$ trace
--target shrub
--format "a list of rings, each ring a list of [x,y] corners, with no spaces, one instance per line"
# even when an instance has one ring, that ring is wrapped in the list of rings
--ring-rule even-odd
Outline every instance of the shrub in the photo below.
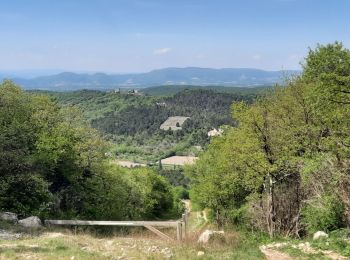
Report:
[[[14,212],[21,216],[38,215],[42,215],[46,213],[49,205],[52,199],[51,194],[48,189],[48,183],[36,174],[31,175],[19,174],[9,176],[3,179],[0,184],[0,208],[6,209],[8,211]]]
[[[251,220],[249,216],[249,209],[248,205],[244,205],[240,207],[233,209],[227,211],[226,215],[229,222],[234,224],[238,226],[246,227],[250,225],[250,222]]]
[[[337,229],[343,226],[343,218],[344,207],[341,201],[334,195],[325,194],[321,196],[313,199],[302,209],[303,223],[309,233],[313,233],[320,230],[327,232]]]
[[[187,190],[181,186],[177,186],[173,188],[173,195],[175,200],[188,199],[189,199],[189,194],[188,190]]]

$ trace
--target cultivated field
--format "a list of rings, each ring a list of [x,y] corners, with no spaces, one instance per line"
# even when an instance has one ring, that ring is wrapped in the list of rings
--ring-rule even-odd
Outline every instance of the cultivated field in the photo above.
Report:
[[[194,163],[198,158],[199,157],[187,156],[173,156],[165,159],[162,159],[161,162],[164,165],[177,165],[181,166],[194,164]]]

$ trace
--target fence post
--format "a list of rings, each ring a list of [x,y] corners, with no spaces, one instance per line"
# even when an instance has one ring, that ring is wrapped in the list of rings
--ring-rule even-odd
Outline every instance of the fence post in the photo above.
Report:
[[[182,240],[182,221],[178,221],[177,226],[177,240],[180,241]]]
[[[189,213],[187,209],[185,212],[185,234],[187,238],[188,228],[188,223]]]
[[[183,233],[183,236],[186,240],[187,236],[187,212],[186,210],[184,214],[182,214]]]

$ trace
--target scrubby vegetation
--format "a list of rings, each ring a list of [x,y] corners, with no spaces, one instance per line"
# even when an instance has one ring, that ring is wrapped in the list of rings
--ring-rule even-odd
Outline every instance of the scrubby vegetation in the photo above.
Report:
[[[326,46],[321,45],[310,51],[303,65],[303,74],[290,80],[285,88],[277,87],[269,94],[250,105],[240,101],[232,106],[233,116],[238,122],[238,127],[228,130],[223,137],[217,138],[209,145],[209,149],[202,155],[196,165],[186,170],[191,180],[191,199],[203,207],[211,208],[218,224],[235,223],[266,231],[272,236],[280,234],[299,237],[317,230],[331,231],[349,225],[350,201],[349,185],[350,121],[350,51],[337,42]]]
[[[149,169],[126,170],[115,166],[109,163],[105,154],[109,149],[110,144],[101,138],[98,132],[87,125],[77,110],[71,107],[63,108],[53,102],[46,96],[29,94],[24,92],[10,81],[6,81],[0,85],[0,210],[16,212],[21,216],[26,216],[34,214],[44,217],[77,218],[88,219],[149,219],[160,218],[165,214],[173,213],[180,214],[173,209],[179,207],[174,199],[171,186],[165,179]]]

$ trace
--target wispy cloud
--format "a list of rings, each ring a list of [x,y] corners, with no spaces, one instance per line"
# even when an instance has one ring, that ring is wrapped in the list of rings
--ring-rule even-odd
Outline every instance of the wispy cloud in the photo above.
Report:
[[[167,48],[162,48],[154,50],[153,53],[155,55],[163,55],[170,52],[171,50],[171,48],[169,48],[165,47]]]
[[[258,54],[254,55],[251,57],[255,60],[261,60],[262,56]]]

